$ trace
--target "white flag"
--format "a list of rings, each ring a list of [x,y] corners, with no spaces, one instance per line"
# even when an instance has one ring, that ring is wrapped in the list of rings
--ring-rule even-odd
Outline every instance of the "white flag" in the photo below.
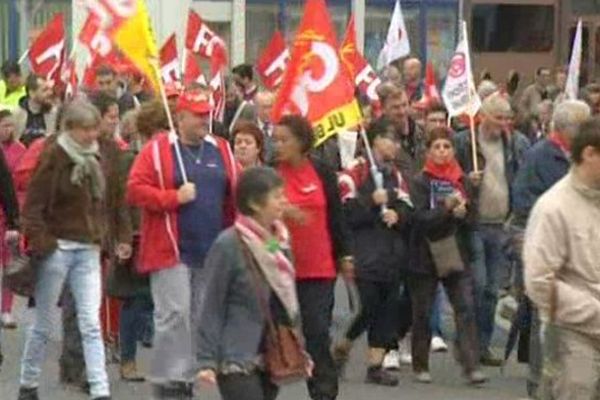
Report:
[[[400,0],[396,0],[395,6],[390,24],[386,41],[379,55],[378,62],[378,69],[380,70],[394,61],[395,61],[410,54],[410,44],[400,4]]]
[[[467,27],[466,22],[461,21],[461,36],[455,53],[452,58],[444,87],[442,92],[442,96],[450,117],[466,114],[473,116],[477,113],[481,106],[481,101],[476,91],[475,85],[472,73],[467,31]]]
[[[568,71],[568,75],[566,83],[565,92],[567,99],[575,100],[578,96],[580,75],[582,54],[582,20],[579,19],[573,44],[572,52]]]

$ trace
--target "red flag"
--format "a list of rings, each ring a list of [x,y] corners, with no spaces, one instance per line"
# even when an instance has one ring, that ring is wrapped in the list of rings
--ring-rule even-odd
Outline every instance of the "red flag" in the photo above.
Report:
[[[203,58],[210,60],[211,64],[211,70],[212,74],[216,74],[216,72],[227,66],[228,62],[227,49],[224,41],[209,28],[207,24],[203,22],[200,16],[195,11],[191,10],[189,12],[186,39],[186,48],[191,52],[199,55]]]
[[[354,96],[354,85],[347,75],[343,73],[333,26],[324,0],[308,0],[302,20],[292,47],[290,62],[273,109],[273,120],[277,121],[286,113],[294,113],[303,115],[313,124],[315,133],[315,145],[318,146],[330,137],[340,132],[354,128],[359,124],[361,119],[359,106]]]
[[[441,97],[439,91],[437,87],[434,69],[432,62],[428,62],[426,66],[426,70],[425,83],[422,98],[412,106],[422,109],[427,109],[431,107],[442,103]]]
[[[290,55],[284,40],[283,36],[279,30],[276,30],[271,40],[267,46],[263,51],[257,62],[257,70],[265,86],[269,89],[273,90],[281,83]]]
[[[65,100],[72,99],[76,95],[78,88],[78,78],[76,73],[76,69],[75,60],[72,58],[65,61],[62,68],[61,75],[61,80],[65,87]]]
[[[192,83],[199,83],[207,86],[206,78],[194,54],[186,53],[185,64],[183,76],[183,81],[184,85],[188,85]]]
[[[29,57],[32,71],[36,74],[45,78],[56,80],[60,75],[60,69],[62,64],[65,46],[64,14],[58,13],[52,20],[31,46],[29,50]]]
[[[176,41],[176,35],[172,34],[162,47],[160,51],[161,78],[165,84],[181,80],[181,76],[180,65]]]
[[[92,58],[93,58],[96,53],[104,57],[108,56],[111,52],[113,48],[112,43],[107,33],[102,29],[100,16],[90,12],[79,34],[78,39],[88,50]]]
[[[211,100],[212,100],[214,108],[214,117],[217,121],[222,122],[224,121],[225,108],[226,98],[226,93],[225,88],[224,75],[222,71],[218,71],[213,77],[209,83],[209,87],[211,88],[212,92]]]
[[[365,58],[358,50],[356,36],[354,15],[352,15],[349,22],[344,40],[340,49],[340,58],[346,72],[351,78],[361,93],[366,95],[373,102],[378,102],[379,100],[376,90],[381,83],[381,81],[373,69]]]

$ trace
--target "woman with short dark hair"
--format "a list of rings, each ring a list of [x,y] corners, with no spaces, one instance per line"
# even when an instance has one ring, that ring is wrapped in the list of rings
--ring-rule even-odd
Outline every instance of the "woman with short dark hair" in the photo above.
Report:
[[[314,376],[308,380],[308,388],[311,399],[335,399],[338,394],[338,377],[335,364],[330,351],[330,331],[334,301],[334,289],[338,268],[347,276],[353,275],[354,265],[349,248],[349,235],[344,221],[336,174],[322,161],[309,157],[314,142],[312,126],[304,117],[289,115],[283,117],[275,126],[273,139],[277,169],[284,181],[285,192],[290,204],[285,214],[286,222],[290,230],[292,251],[295,262],[298,296],[308,351],[315,363]]]
[[[296,293],[294,268],[287,254],[287,231],[281,220],[287,202],[284,195],[283,182],[276,172],[269,168],[260,167],[247,170],[240,178],[236,193],[237,208],[239,212],[235,225],[222,233],[211,247],[205,262],[207,277],[207,290],[199,318],[200,333],[198,346],[199,380],[207,384],[217,384],[223,400],[274,400],[279,390],[272,382],[262,360],[269,318],[276,325],[295,326],[299,321],[299,307]]]
[[[414,179],[411,189],[411,196],[415,209],[409,244],[409,262],[403,265],[412,302],[413,323],[412,349],[414,378],[421,383],[430,383],[432,379],[429,370],[429,359],[431,336],[430,320],[432,307],[439,282],[443,284],[454,312],[458,335],[457,342],[457,353],[465,376],[470,383],[479,384],[487,379],[479,370],[478,341],[473,300],[469,293],[471,274],[469,268],[469,240],[474,208],[472,203],[473,195],[469,183],[455,157],[451,131],[445,127],[432,129],[427,140],[427,158],[424,168]]]

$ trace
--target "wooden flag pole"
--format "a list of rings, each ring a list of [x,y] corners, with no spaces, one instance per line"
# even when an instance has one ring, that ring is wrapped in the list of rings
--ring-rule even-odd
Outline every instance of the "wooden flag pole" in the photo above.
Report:
[[[473,162],[474,172],[477,173],[479,172],[479,169],[477,153],[478,153],[477,148],[477,140],[476,133],[474,116],[470,114],[469,115],[469,120],[471,140],[471,145]]]
[[[161,98],[168,120],[170,132],[169,137],[175,141],[173,142],[176,155],[176,159],[182,175],[182,179],[184,183],[188,183],[188,179],[181,153],[180,145],[177,136],[174,124],[174,120],[169,107],[165,89],[163,84],[160,78],[160,70],[158,66],[158,60],[153,60],[152,65],[155,70],[155,72],[159,78],[159,87]]]

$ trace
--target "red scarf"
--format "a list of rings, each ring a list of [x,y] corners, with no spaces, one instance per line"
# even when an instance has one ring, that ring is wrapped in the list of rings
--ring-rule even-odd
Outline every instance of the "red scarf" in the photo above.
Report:
[[[444,164],[437,164],[432,161],[431,158],[427,158],[423,171],[435,179],[443,180],[451,183],[453,187],[457,190],[466,198],[466,191],[462,181],[464,173],[458,162],[454,159]]]
[[[565,154],[570,155],[571,151],[571,145],[562,136],[555,132],[553,132],[548,136],[548,140],[555,145],[565,153]]]

